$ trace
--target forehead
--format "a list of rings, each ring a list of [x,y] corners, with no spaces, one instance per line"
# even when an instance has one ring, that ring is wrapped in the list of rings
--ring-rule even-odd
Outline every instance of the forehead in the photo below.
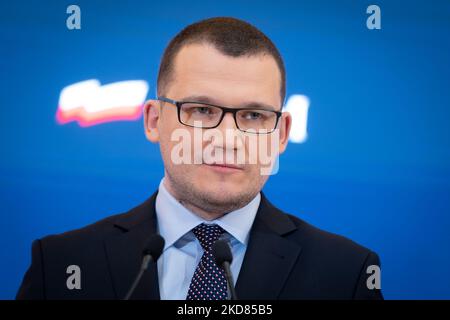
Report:
[[[177,99],[193,95],[210,96],[222,103],[231,105],[250,100],[276,106],[280,105],[280,93],[281,75],[274,58],[269,55],[261,55],[233,57],[225,55],[209,44],[191,44],[185,46],[179,51],[174,60],[173,77],[167,92],[172,98]]]

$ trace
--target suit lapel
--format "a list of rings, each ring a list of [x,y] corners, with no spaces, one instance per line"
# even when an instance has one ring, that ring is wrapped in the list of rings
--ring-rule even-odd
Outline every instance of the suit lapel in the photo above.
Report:
[[[157,192],[152,195],[152,196],[139,206],[133,209],[116,221],[114,227],[118,229],[118,233],[107,239],[104,242],[114,289],[117,299],[123,299],[127,292],[140,268],[142,257],[142,252],[147,240],[151,234],[156,233],[156,216],[154,206]],[[149,299],[153,300],[160,299],[159,292],[157,264],[151,263],[148,270],[144,274],[131,299]]]
[[[270,204],[262,193],[261,202],[249,238],[249,242],[236,285],[236,291],[239,299],[277,299],[287,279],[301,252],[301,247],[297,244],[286,239],[282,236],[297,229],[290,219]]]

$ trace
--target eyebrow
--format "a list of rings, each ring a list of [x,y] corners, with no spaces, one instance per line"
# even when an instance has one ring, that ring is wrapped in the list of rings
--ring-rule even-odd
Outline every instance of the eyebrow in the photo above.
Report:
[[[211,97],[203,95],[190,95],[179,100],[182,102],[196,102],[214,105],[227,107],[229,107],[222,104],[215,99]],[[277,111],[274,106],[260,102],[252,101],[248,101],[250,102],[245,102],[238,105],[235,105],[235,107],[241,109],[241,108],[246,109],[260,109],[273,111]]]

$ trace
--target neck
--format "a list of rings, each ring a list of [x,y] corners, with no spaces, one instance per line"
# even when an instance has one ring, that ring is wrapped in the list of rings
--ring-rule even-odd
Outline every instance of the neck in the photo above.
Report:
[[[210,210],[206,210],[191,202],[186,200],[181,200],[181,197],[177,196],[177,194],[173,188],[172,187],[167,178],[165,178],[163,182],[164,185],[166,189],[179,203],[192,212],[201,218],[205,220],[210,221],[217,219],[225,215],[225,212],[218,212],[220,211],[215,212]]]

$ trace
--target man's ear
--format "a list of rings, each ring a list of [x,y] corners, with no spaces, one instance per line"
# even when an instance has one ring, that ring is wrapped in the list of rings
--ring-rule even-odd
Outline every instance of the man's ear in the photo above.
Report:
[[[289,112],[283,112],[283,113],[280,119],[280,123],[279,142],[279,154],[283,153],[286,149],[288,143],[291,126],[292,122],[292,118]]]
[[[155,100],[148,100],[145,104],[143,109],[144,119],[144,129],[146,137],[151,142],[155,143],[159,142],[159,133],[158,126],[160,118],[160,108],[159,101]]]

